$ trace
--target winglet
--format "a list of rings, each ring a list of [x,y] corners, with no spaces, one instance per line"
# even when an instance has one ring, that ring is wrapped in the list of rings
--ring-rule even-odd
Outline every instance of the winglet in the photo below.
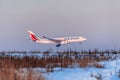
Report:
[[[39,40],[37,36],[31,31],[29,29],[28,33],[31,40],[34,41]]]

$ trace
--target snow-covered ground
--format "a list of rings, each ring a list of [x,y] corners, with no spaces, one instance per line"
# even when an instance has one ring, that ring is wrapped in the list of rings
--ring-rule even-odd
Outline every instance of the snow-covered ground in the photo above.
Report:
[[[49,73],[45,73],[44,75],[47,79],[48,80],[120,80],[120,59],[116,59],[118,60],[113,60],[101,62],[100,63],[106,67],[102,68],[90,68],[92,67],[84,68],[75,68],[61,69],[64,71],[57,71]],[[61,68],[56,68],[56,70],[58,70]]]
[[[111,60],[100,62],[99,63],[105,67],[103,68],[97,68],[90,66],[85,68],[81,68],[77,66],[77,64],[72,65],[73,68],[71,68],[69,66],[71,66],[71,65],[69,65],[67,66],[70,68],[56,68],[55,67],[53,71],[55,72],[43,73],[43,74],[46,78],[48,80],[120,80],[120,55],[118,54],[109,54],[109,56],[108,56],[107,52],[105,56],[105,53],[104,56],[103,54],[104,58],[113,59],[115,60],[112,60]],[[13,53],[15,54],[8,53],[10,54],[0,54],[0,56],[6,56],[21,57],[21,58],[25,56],[41,58],[45,56],[45,57],[49,56],[49,57],[53,56],[52,57],[58,56],[58,54],[42,54],[44,53],[38,54],[32,54],[28,53],[24,54],[19,54]],[[35,69],[36,71],[40,71],[38,70],[45,72],[46,70],[47,69],[43,68],[37,67],[39,68],[32,68]],[[70,59],[73,59],[74,62],[75,55],[71,55],[73,56],[69,56],[73,58]],[[63,59],[65,55],[66,57],[66,54],[63,54],[62,57]],[[78,56],[81,55],[79,56],[83,56],[83,54],[78,54]],[[100,54],[95,55],[99,57],[100,57]],[[90,56],[88,55],[86,54],[86,56]],[[79,59],[78,57],[77,59]],[[116,59],[118,60],[116,60],[114,59]],[[110,57],[112,58],[109,58]]]

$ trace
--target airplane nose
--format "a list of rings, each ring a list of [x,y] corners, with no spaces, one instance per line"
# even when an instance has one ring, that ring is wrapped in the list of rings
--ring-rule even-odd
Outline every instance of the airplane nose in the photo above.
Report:
[[[87,40],[87,38],[84,38],[84,40]]]

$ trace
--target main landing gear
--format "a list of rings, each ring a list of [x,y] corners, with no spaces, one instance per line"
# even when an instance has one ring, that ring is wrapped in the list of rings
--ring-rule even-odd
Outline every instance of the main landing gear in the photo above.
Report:
[[[57,44],[56,47],[60,47],[61,45],[62,44]]]

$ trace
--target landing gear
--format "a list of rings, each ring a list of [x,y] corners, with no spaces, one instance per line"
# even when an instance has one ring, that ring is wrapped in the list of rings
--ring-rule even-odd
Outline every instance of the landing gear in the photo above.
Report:
[[[61,45],[62,44],[57,44],[56,47],[60,47]]]

